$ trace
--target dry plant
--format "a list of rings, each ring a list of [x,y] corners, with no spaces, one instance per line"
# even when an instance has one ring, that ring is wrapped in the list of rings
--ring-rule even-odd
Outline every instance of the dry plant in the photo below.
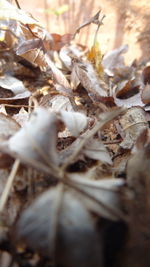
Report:
[[[143,69],[135,63],[130,66],[125,65],[123,54],[127,52],[129,46],[122,46],[102,56],[97,39],[97,35],[104,17],[101,11],[90,17],[70,33],[63,35],[49,33],[30,15],[21,9],[18,2],[14,5],[6,0],[0,0],[0,27],[1,31],[0,52],[1,57],[0,66],[0,212],[0,265],[4,267],[21,267],[25,266],[36,267],[42,266],[87,267],[130,267],[149,267],[150,262],[149,251],[149,190],[150,182],[149,171],[150,153],[149,112],[150,96],[149,92],[150,80],[150,67],[146,65]],[[75,36],[92,23],[95,28],[95,36],[93,44],[90,50],[74,42]]]

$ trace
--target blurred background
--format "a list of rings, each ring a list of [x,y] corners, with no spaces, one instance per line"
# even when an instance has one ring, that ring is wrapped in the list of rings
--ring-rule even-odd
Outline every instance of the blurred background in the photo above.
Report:
[[[135,59],[142,61],[150,61],[150,22],[149,18],[150,14],[150,0],[85,0],[34,0],[19,0],[21,8],[31,13],[36,19],[40,21],[43,26],[51,33],[57,33],[61,34],[68,33],[74,33],[77,27],[96,14],[100,8],[102,11],[102,15],[106,15],[104,22],[99,31],[99,39],[102,51],[103,54],[123,44],[129,44],[129,50],[126,56],[126,60],[129,64]],[[83,29],[77,37],[77,42],[82,43],[80,44],[91,46],[93,42],[93,37],[96,29],[96,25],[91,25]]]

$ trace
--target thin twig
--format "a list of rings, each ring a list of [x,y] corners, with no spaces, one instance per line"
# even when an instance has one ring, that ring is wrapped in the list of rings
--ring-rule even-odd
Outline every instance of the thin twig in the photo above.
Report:
[[[11,188],[15,177],[19,166],[20,164],[20,160],[18,159],[16,159],[14,163],[11,171],[9,177],[8,176],[7,182],[5,186],[4,190],[0,199],[0,212],[2,212],[8,199]]]
[[[73,36],[73,40],[75,38],[76,34],[80,32],[81,29],[91,24],[92,23],[99,25],[100,21],[99,22],[99,17],[101,10],[99,10],[94,17],[93,17],[87,21],[85,22],[77,28]]]
[[[119,140],[105,141],[103,141],[104,146],[105,145],[109,145],[118,144],[122,142],[122,139],[119,139]]]
[[[20,5],[18,1],[19,0],[15,0],[15,2],[18,8],[21,9]]]

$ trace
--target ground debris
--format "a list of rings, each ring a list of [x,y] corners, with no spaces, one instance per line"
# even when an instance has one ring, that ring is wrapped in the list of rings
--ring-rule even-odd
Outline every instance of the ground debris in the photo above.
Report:
[[[121,46],[103,57],[97,39],[97,33],[104,17],[100,11],[94,16],[81,25],[74,33],[67,33],[62,36],[56,33],[50,34],[30,15],[6,0],[2,0],[0,4],[0,33],[1,37],[0,46],[0,174],[0,263],[1,267],[41,267],[56,267],[60,266],[69,267],[111,267],[150,266],[149,246],[149,234],[150,212],[149,202],[150,181],[149,174],[150,156],[149,103],[150,75],[149,66],[142,67],[134,64],[127,66],[124,61],[123,55],[128,49],[127,45]],[[92,49],[76,44],[73,39],[78,32],[91,23],[95,24],[95,38]]]

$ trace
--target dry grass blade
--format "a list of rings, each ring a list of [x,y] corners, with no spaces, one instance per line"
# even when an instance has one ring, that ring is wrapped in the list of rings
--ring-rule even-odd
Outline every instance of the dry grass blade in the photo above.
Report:
[[[20,160],[18,159],[16,159],[14,163],[11,171],[9,176],[7,180],[7,182],[1,197],[0,200],[0,212],[2,212],[4,208],[6,203],[9,196],[10,191],[16,174],[20,164]]]

